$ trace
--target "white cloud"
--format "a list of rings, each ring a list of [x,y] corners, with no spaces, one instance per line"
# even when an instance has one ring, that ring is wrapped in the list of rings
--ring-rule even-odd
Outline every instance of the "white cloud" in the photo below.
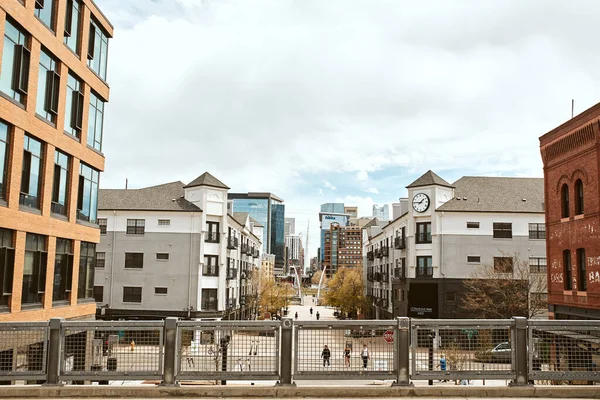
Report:
[[[360,181],[364,181],[368,180],[368,173],[367,171],[361,170],[356,173],[356,180]]]
[[[324,194],[323,189],[319,188],[319,194],[320,196],[324,196]]]
[[[335,191],[338,189],[335,186],[328,181],[327,180],[323,180],[323,183],[324,187],[333,191]]]
[[[372,194],[379,195],[380,191],[376,188],[371,187],[371,188],[366,189],[365,192],[372,193]]]

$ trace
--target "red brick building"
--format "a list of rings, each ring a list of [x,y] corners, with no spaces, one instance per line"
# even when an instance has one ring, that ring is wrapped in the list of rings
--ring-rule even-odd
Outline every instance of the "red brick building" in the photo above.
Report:
[[[544,135],[540,139],[540,149],[544,165],[546,214],[548,274],[548,298],[550,319],[600,319],[600,181],[599,177],[600,161],[600,103],[599,103]]]

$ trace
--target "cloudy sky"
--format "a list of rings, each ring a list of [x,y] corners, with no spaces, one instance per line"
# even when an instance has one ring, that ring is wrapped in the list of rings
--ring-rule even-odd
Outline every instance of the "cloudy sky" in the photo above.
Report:
[[[107,168],[100,181],[103,188],[121,188],[128,177],[131,189],[178,180],[188,182],[207,170],[236,191],[270,191],[285,199],[287,216],[296,218],[296,231],[305,233],[310,219],[310,256],[317,255],[319,204],[337,201],[359,206],[359,215],[371,215],[373,203],[391,203],[407,193],[404,187],[430,168],[451,183],[463,175],[542,176],[538,137],[571,117],[571,98],[577,114],[600,100],[600,55],[596,43],[600,1],[590,0],[463,0],[416,1],[402,0],[95,0],[115,26],[115,37],[110,41],[108,76],[112,96],[106,108],[104,148]]]

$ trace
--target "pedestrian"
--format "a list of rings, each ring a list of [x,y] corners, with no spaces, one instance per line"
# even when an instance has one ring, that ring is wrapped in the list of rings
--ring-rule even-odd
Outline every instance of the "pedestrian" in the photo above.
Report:
[[[319,320],[320,319],[320,315],[318,311],[316,313],[316,319]]]
[[[436,366],[439,367],[441,371],[445,372],[447,369],[447,362],[444,354],[441,355],[438,365]],[[441,380],[441,382],[447,382],[447,380]]]
[[[323,359],[323,367],[327,366],[330,366],[330,358],[331,354],[329,349],[327,345],[324,345],[324,347],[322,351],[321,356]]]
[[[248,359],[247,357],[246,362],[247,370],[250,371],[251,371],[251,365],[249,357]]]
[[[345,365],[346,367],[350,367],[350,362],[351,350],[349,346],[347,344],[344,350],[344,355]]]
[[[295,320],[298,320],[298,312],[295,312]]]
[[[363,349],[361,353],[362,361],[363,359],[363,368],[366,369],[367,367],[368,361],[370,358],[370,352],[367,346],[367,344],[363,344]]]
[[[190,345],[187,349],[186,354],[186,360],[188,367],[195,367],[194,362],[194,353],[196,350],[196,345],[194,340],[191,340]]]
[[[242,358],[238,358],[238,366],[240,371],[244,371],[243,370]]]
[[[310,314],[312,318],[313,313],[313,309],[311,306],[310,310]]]

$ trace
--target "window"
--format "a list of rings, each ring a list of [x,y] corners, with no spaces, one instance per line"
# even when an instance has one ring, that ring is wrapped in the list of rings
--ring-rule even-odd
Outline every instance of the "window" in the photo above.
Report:
[[[81,8],[79,0],[67,0],[64,33],[64,43],[75,53],[79,55],[80,53],[80,22],[81,16],[80,12]]]
[[[100,230],[100,234],[104,236],[107,232],[107,219],[105,218],[99,218],[97,219]]]
[[[569,197],[569,189],[567,184],[563,184],[562,188],[561,189],[561,210],[562,212],[561,217],[563,218],[567,218],[570,216]]]
[[[87,145],[99,151],[103,150],[102,149],[103,118],[104,108],[104,101],[102,100],[92,91],[90,94],[90,98],[88,122]]]
[[[547,262],[545,257],[530,257],[529,260],[530,273],[544,273],[544,275],[547,271]]]
[[[433,277],[432,258],[431,256],[417,256],[417,265],[416,276],[419,277]]]
[[[456,292],[446,292],[446,302],[449,303],[455,303],[456,301]]]
[[[512,238],[512,223],[498,223],[494,222],[493,225],[493,238]]]
[[[103,286],[94,286],[94,298],[96,303],[103,303]]]
[[[159,260],[169,260],[169,253],[156,253],[156,259]]]
[[[219,274],[218,263],[218,256],[214,255],[206,255],[204,258],[203,272],[203,276],[218,276]]]
[[[24,141],[24,151],[22,168],[20,204],[30,207],[38,209],[40,208],[39,194],[40,194],[42,167],[42,143],[39,141],[25,134]]]
[[[108,49],[108,36],[93,19],[90,22],[90,29],[88,47],[88,65],[101,79],[106,80],[107,51]]]
[[[143,253],[125,253],[125,268],[129,268],[142,269],[143,267]]]
[[[5,26],[4,42],[1,67],[0,76],[0,90],[13,99],[24,105],[28,89],[30,54],[28,42],[29,36],[24,30],[7,18]]]
[[[578,179],[575,184],[575,215],[579,215],[584,213],[584,196],[583,183],[581,179]]]
[[[80,139],[83,121],[83,109],[84,103],[83,86],[81,80],[70,72],[69,71],[67,85],[66,106],[65,110],[64,131],[69,134],[79,139]]]
[[[15,256],[15,252],[13,240],[14,234],[13,230],[4,229],[0,228],[0,307],[6,307],[9,305],[9,301],[12,291]]]
[[[207,222],[207,233],[206,237],[205,242],[219,243],[219,223],[217,222]]]
[[[70,163],[69,156],[55,149],[54,160],[54,176],[51,206],[51,211],[56,214],[67,215],[67,199],[68,193],[69,171]]]
[[[98,171],[82,163],[80,165],[80,170],[78,192],[77,219],[94,223],[96,222],[97,214],[97,205],[98,193],[99,175]]]
[[[7,199],[7,188],[8,166],[8,158],[9,142],[8,144],[9,134],[8,125],[0,121],[0,199]]]
[[[570,250],[564,250],[563,253],[563,261],[565,274],[564,287],[565,290],[572,290],[572,271],[571,258],[571,254]]]
[[[79,279],[78,282],[78,299],[89,299],[93,298],[94,275],[95,269],[95,264],[96,244],[82,241],[80,247]]]
[[[480,256],[467,256],[467,263],[480,263],[480,260],[481,262]]]
[[[218,307],[217,300],[217,289],[202,289],[201,296],[202,296],[201,301],[201,307],[202,311],[218,311],[217,305]]]
[[[586,264],[586,260],[585,249],[581,248],[577,250],[577,258],[578,280],[578,291],[587,291],[587,281]]]
[[[55,265],[54,269],[53,292],[53,302],[70,300],[69,299],[72,288],[73,258],[73,244],[72,240],[57,238],[56,242]]]
[[[529,223],[529,239],[546,239],[546,231],[545,224],[543,223]]]
[[[105,260],[106,254],[105,252],[96,252],[96,260],[95,267],[98,268],[104,268],[106,259]]]
[[[35,14],[38,18],[43,23],[54,32],[54,0],[35,0]]]
[[[155,294],[159,294],[164,295],[168,294],[168,288],[166,287],[155,287]]]
[[[32,304],[41,305],[45,290],[47,261],[46,242],[46,236],[38,235],[27,233],[26,236],[25,253],[25,257],[23,269],[22,296],[22,304]]]
[[[478,222],[467,222],[467,228],[478,228],[480,227],[480,223]]]
[[[55,124],[58,111],[60,76],[58,72],[58,61],[44,49],[42,49],[40,55],[40,59],[38,75],[38,82],[36,106],[36,114]]]
[[[142,287],[132,287],[124,286],[123,289],[123,302],[126,303],[141,303],[142,301]]]
[[[144,235],[145,233],[145,220],[143,219],[127,219],[127,223],[126,234],[133,234]]]
[[[158,225],[161,226],[170,226],[170,219],[158,219]]]
[[[427,222],[423,223],[417,223],[416,226],[416,243],[430,243],[432,242],[431,237],[431,222]]]
[[[511,257],[494,257],[494,272],[497,273],[512,273],[513,271],[513,258]]]

